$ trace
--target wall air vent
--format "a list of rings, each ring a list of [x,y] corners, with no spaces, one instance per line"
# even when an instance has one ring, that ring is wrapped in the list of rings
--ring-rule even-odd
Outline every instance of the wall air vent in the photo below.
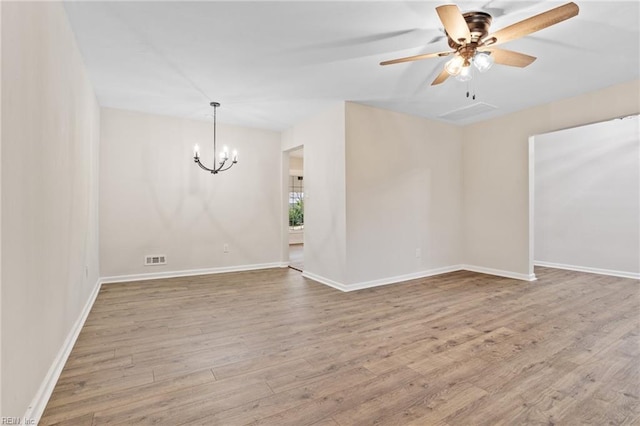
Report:
[[[146,266],[150,266],[161,265],[166,264],[166,256],[164,255],[146,255],[145,258],[144,265]]]
[[[492,105],[481,102],[479,102],[460,108],[438,116],[439,118],[451,121],[459,121],[476,116],[493,111],[497,109],[497,107]]]

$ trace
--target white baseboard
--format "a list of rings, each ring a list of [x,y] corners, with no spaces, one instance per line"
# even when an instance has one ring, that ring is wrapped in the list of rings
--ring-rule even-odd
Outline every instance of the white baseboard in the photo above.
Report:
[[[240,272],[263,269],[280,268],[286,268],[289,263],[277,262],[272,263],[247,265],[241,265],[225,267],[198,269],[175,271],[169,271],[153,273],[135,274],[101,277],[101,283],[105,284],[149,280],[190,276],[214,274],[234,272]]]
[[[534,261],[534,265],[537,266],[582,272],[598,274],[640,280],[640,273],[613,270],[580,266],[540,261]]]
[[[423,278],[461,270],[460,265],[454,265],[430,270],[380,279],[369,281],[350,284],[339,283],[339,282],[305,271],[301,274],[305,277],[345,292],[347,292],[386,285],[395,284],[415,279]]]
[[[334,288],[344,292],[348,291],[347,287],[343,284],[338,282],[321,276],[307,271],[303,271],[302,274],[303,277],[308,278],[312,280],[320,283]]]
[[[489,268],[464,264],[466,265],[461,265],[461,269],[469,271],[504,277],[509,278],[520,280],[529,281],[534,281],[537,279],[535,274],[525,274],[508,271]]]
[[[78,318],[71,329],[57,355],[50,367],[35,396],[28,408],[23,418],[35,421],[34,424],[38,424],[56,384],[86,320],[96,299],[102,283],[98,280]]]
[[[423,278],[463,270],[527,281],[536,281],[535,273],[530,275],[470,265],[453,265],[446,267],[438,268],[420,272],[402,275],[375,280],[351,284],[340,283],[322,276],[305,271],[302,276],[345,292],[399,283],[415,279]]]
[[[454,265],[452,266],[444,267],[423,271],[380,279],[356,283],[347,285],[347,291],[351,291],[393,284],[407,281],[417,279],[458,271],[462,269],[460,265]]]

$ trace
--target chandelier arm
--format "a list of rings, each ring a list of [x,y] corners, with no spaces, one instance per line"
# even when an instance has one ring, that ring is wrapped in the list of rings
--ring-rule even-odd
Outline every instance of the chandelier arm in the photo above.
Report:
[[[197,165],[204,170],[212,173],[218,172],[216,170],[212,169],[209,168],[205,166],[200,162],[199,158],[195,158],[194,160]]]
[[[217,171],[222,171],[222,169],[226,163],[226,161],[229,159],[224,159],[223,161],[219,163],[219,165],[216,170]]]
[[[233,161],[229,166],[223,169],[219,169],[219,171],[225,171],[230,169],[233,165],[237,163],[237,161]]]

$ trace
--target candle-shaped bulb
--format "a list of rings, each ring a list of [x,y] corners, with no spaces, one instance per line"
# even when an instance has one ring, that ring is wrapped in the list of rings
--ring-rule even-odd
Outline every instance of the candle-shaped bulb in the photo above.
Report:
[[[200,149],[198,145],[196,144],[194,147],[194,157],[197,158],[199,157],[199,153]]]
[[[232,158],[233,162],[237,162],[238,160],[238,151],[236,150],[235,149],[232,153]]]
[[[223,149],[223,158],[224,160],[228,160],[229,156],[228,146],[224,146]]]

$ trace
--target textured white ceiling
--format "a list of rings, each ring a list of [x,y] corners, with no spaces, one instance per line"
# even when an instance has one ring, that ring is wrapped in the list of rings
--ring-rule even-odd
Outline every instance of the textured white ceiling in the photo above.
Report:
[[[222,102],[217,117],[221,123],[282,130],[338,101],[352,101],[434,119],[475,102],[465,97],[467,85],[451,79],[439,86],[429,86],[446,59],[432,59],[383,67],[377,65],[381,60],[448,49],[434,8],[446,1],[405,2],[401,1],[279,2],[65,2],[65,7],[101,106],[206,120],[211,100]],[[523,69],[497,65],[474,80],[477,101],[497,107],[493,110],[455,122],[465,124],[640,78],[640,3],[636,1],[576,1],[581,10],[578,16],[502,47],[539,57],[532,65]],[[483,10],[494,15],[492,31],[567,2],[483,0],[458,2],[462,11]]]

